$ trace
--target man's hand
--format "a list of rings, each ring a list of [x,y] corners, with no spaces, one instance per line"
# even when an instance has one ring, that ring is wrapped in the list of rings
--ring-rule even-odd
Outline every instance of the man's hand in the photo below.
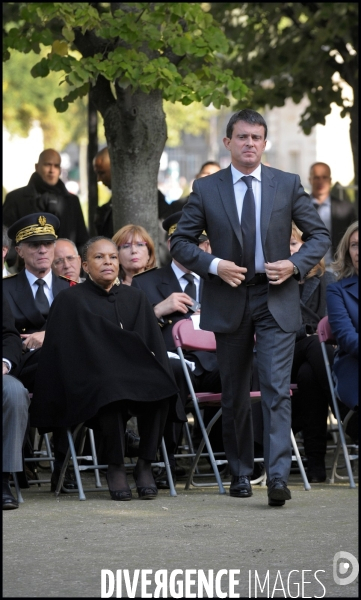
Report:
[[[172,294],[164,300],[158,304],[154,306],[154,312],[157,318],[160,318],[174,312],[180,312],[186,314],[188,311],[188,307],[193,304],[193,300],[188,295],[183,292],[172,293]]]
[[[282,283],[291,276],[293,275],[294,269],[294,263],[289,260],[281,260],[273,263],[265,263],[265,271],[271,285],[278,285]]]
[[[45,331],[38,331],[40,332],[35,332],[31,334],[21,334],[21,338],[23,339],[23,348],[26,352],[26,350],[31,350],[41,348],[43,344],[45,335]]]
[[[217,271],[218,276],[220,277],[227,283],[233,287],[238,287],[245,279],[245,275],[247,272],[247,268],[238,266],[233,262],[225,260],[221,260],[218,264]]]
[[[3,361],[2,366],[2,374],[5,375],[9,373],[9,366],[5,363]]]

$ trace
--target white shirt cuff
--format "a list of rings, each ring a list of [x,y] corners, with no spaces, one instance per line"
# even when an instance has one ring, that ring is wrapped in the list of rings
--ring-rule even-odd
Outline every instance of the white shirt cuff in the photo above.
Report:
[[[7,359],[3,358],[2,360],[3,364],[4,362],[8,367],[10,373],[12,367],[12,363]]]
[[[217,258],[216,258],[210,263],[208,271],[210,274],[217,275],[218,273],[217,268],[218,270],[218,266],[219,262],[223,259]]]

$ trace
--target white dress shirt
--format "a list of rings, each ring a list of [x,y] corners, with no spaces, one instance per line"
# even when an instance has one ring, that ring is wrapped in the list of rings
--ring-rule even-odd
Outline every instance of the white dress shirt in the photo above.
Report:
[[[183,277],[184,275],[189,274],[182,271],[172,260],[171,266],[178,280],[180,286],[183,292],[184,292],[185,288],[189,282]],[[196,286],[196,293],[197,297],[195,299],[198,303],[199,301],[200,289],[200,276],[197,274],[193,272],[189,273],[194,276],[194,282]]]
[[[231,170],[234,188],[234,192],[239,220],[241,224],[241,218],[244,198],[247,190],[247,185],[241,178],[245,176],[253,176],[252,187],[255,201],[256,221],[256,237],[255,260],[255,273],[265,273],[265,267],[264,265],[265,261],[262,247],[261,236],[261,163],[251,174],[247,175],[239,171],[231,163]],[[209,272],[213,274],[217,274],[218,263],[223,259],[217,258],[212,261],[209,268]]]
[[[42,278],[45,282],[44,289],[45,294],[49,302],[50,307],[54,298],[52,290],[52,273],[51,269],[46,276]],[[35,283],[39,277],[37,277],[31,273],[25,268],[25,273],[30,285],[34,297],[34,299],[39,286]]]

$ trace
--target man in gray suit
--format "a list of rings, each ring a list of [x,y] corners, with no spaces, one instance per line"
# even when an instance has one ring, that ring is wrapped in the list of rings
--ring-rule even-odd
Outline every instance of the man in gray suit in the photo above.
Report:
[[[245,109],[233,115],[228,124],[224,144],[231,154],[231,166],[215,174],[195,181],[192,192],[171,242],[171,256],[204,279],[201,319],[201,328],[216,332],[217,356],[221,374],[224,445],[232,476],[230,496],[247,497],[252,495],[250,479],[253,469],[253,445],[250,401],[249,397],[253,355],[254,335],[256,339],[264,425],[264,450],[269,506],[282,506],[291,496],[287,484],[291,463],[291,421],[290,378],[296,332],[301,325],[301,319],[298,281],[324,256],[330,244],[329,233],[300,183],[300,176],[261,165],[261,157],[266,145],[267,126],[262,116],[253,110]],[[305,242],[299,252],[290,256],[290,241],[292,219],[304,233]],[[198,247],[198,237],[204,229],[208,234],[213,254],[202,252]]]

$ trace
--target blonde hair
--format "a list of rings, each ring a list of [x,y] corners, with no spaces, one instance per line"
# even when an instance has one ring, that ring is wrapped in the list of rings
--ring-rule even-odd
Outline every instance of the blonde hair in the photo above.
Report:
[[[339,280],[350,277],[356,274],[356,271],[352,263],[351,257],[349,251],[350,239],[353,234],[358,230],[358,221],[356,221],[349,226],[339,243],[335,255],[335,259],[331,266],[335,274],[337,280]]]
[[[156,267],[156,259],[155,248],[154,243],[151,237],[146,230],[142,226],[131,224],[125,226],[120,229],[113,235],[112,239],[118,247],[124,243],[130,238],[138,237],[142,239],[147,243],[147,247],[149,255],[149,259],[145,270],[147,270]],[[126,275],[120,263],[120,276],[123,280]]]
[[[306,274],[305,279],[307,279],[316,276],[322,276],[326,270],[324,258],[322,258],[317,265],[316,265]],[[305,242],[302,238],[303,233],[296,225],[293,221],[292,226],[291,236],[295,237],[299,242],[303,244]]]

